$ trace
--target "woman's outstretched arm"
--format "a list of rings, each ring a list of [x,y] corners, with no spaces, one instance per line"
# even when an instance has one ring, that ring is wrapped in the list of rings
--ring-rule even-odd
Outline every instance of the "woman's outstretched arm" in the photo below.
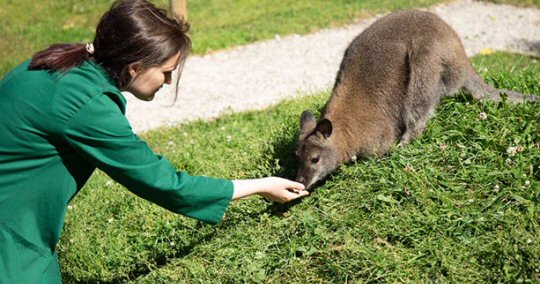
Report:
[[[281,203],[285,203],[301,197],[309,195],[308,191],[304,189],[304,185],[300,183],[286,179],[277,177],[266,177],[266,178],[243,180],[233,180],[234,187],[233,200],[242,198],[256,194],[267,198],[273,201]]]

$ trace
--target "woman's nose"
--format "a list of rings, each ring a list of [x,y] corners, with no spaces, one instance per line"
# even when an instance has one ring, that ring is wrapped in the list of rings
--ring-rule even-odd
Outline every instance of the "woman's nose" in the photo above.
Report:
[[[164,82],[165,84],[170,85],[172,81],[172,75],[168,73],[165,74]]]

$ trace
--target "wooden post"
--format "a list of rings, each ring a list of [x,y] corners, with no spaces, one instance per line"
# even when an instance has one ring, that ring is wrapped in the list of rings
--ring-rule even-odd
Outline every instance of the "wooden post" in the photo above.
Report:
[[[187,3],[186,5],[187,0],[170,0],[170,10],[171,16],[175,17],[179,19],[184,19],[184,21],[187,21]]]

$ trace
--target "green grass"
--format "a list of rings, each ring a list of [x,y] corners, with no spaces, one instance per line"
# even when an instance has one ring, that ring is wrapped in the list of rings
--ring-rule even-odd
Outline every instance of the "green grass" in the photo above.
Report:
[[[211,226],[170,213],[133,195],[100,172],[96,173],[70,206],[63,235],[58,248],[65,283],[92,282],[110,283],[127,282],[154,283],[230,283],[279,282],[283,283],[408,282],[540,282],[539,203],[540,175],[539,122],[538,105],[479,104],[462,98],[446,99],[421,139],[384,157],[348,164],[334,174],[311,196],[293,206],[279,206],[255,197],[233,203],[222,225]],[[299,115],[304,108],[319,110],[330,94],[326,92],[282,104],[266,111],[231,115],[209,122],[197,122],[175,128],[163,128],[144,135],[154,149],[165,155],[178,167],[191,173],[233,178],[248,178],[276,175],[293,178],[295,170],[294,148]],[[195,53],[203,53],[272,37],[276,34],[306,33],[325,27],[340,25],[377,12],[429,5],[440,1],[338,1],[306,0],[292,1],[214,1],[189,1],[188,7]],[[71,0],[54,1],[0,0],[0,76],[39,50],[55,42],[86,42],[92,40],[95,25],[112,0],[77,1]],[[540,94],[539,64],[535,59],[514,55],[497,54],[474,58],[475,66],[491,85]],[[511,157],[505,151],[512,146],[523,146],[523,152]],[[540,6],[537,0],[495,2]],[[480,112],[488,113],[488,120],[478,120]],[[166,6],[168,1],[156,0],[157,5]]]
[[[64,282],[195,283],[277,283],[438,282],[471,283],[514,282],[540,282],[540,116],[537,104],[478,103],[459,96],[444,100],[421,138],[402,149],[397,149],[387,156],[358,161],[341,167],[309,197],[298,203],[286,206],[273,204],[255,196],[232,204],[222,225],[211,226],[168,212],[133,195],[100,172],[94,175],[88,184],[72,203],[59,247]],[[329,91],[284,103],[264,111],[230,115],[208,122],[197,122],[174,128],[163,128],[146,133],[143,137],[158,152],[167,156],[174,165],[191,173],[234,178],[249,178],[277,175],[294,178],[296,163],[293,155],[300,112],[305,109],[320,110],[329,96]],[[497,53],[492,55],[474,57],[474,66],[492,85],[540,95],[540,66],[536,58]],[[511,157],[506,149],[519,145],[524,150]],[[487,113],[487,120],[478,119],[481,112]]]
[[[304,34],[318,30],[323,27],[339,26],[352,21],[379,13],[414,7],[424,7],[445,1],[437,0],[427,0],[405,1],[375,0],[361,1],[339,0],[330,1],[322,0],[283,0],[278,3],[273,0],[246,0],[242,1],[224,0],[215,0],[211,1],[196,1],[188,4],[188,16],[193,28],[194,52],[207,52],[269,38],[273,38],[276,34],[285,35],[293,33]]]
[[[369,0],[365,1],[341,0],[330,1],[326,0],[226,0],[194,1],[190,0],[188,4],[188,16],[192,26],[193,52],[199,54],[265,39],[273,38],[277,34],[284,35],[296,33],[303,34],[327,27],[345,24],[376,13],[414,7],[423,7],[442,2],[445,0],[417,0],[411,1]],[[0,33],[2,37],[0,44],[0,77],[36,52],[58,42],[88,42],[93,40],[96,25],[100,17],[110,6],[113,0],[93,0],[89,1],[67,0],[44,0],[40,1],[20,0],[0,0]],[[499,1],[532,6],[540,6],[539,0],[505,0]],[[152,0],[157,6],[168,8],[168,0]]]

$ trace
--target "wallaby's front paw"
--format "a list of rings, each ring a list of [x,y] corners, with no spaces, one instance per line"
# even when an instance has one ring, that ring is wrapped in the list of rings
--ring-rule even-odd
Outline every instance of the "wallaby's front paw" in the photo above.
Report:
[[[400,148],[405,147],[408,143],[409,145],[409,143],[411,139],[408,135],[405,134],[400,140],[400,142],[396,145]]]

